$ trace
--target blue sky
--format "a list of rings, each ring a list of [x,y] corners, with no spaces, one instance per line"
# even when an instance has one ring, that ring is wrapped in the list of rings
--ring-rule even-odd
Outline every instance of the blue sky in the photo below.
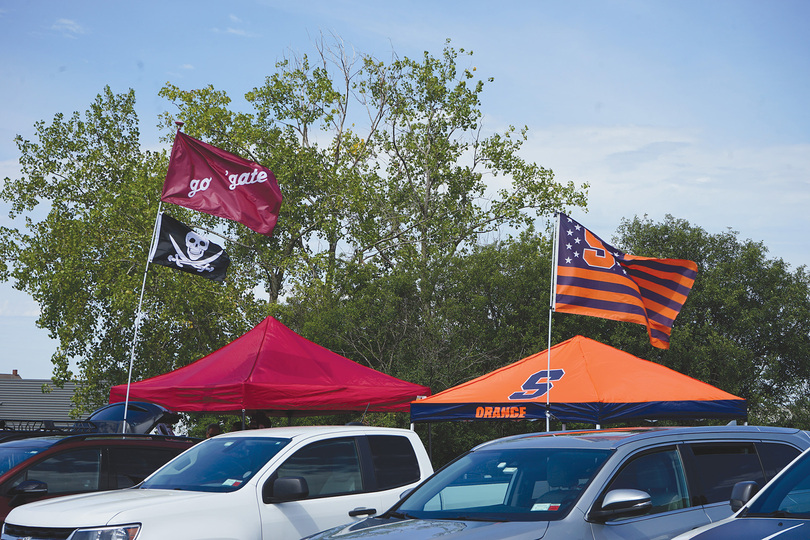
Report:
[[[475,51],[471,63],[480,77],[495,77],[482,98],[486,130],[499,131],[508,125],[528,125],[530,135],[522,156],[554,171],[558,179],[590,183],[589,210],[571,215],[608,241],[623,218],[647,215],[658,222],[668,213],[716,234],[732,227],[742,237],[764,242],[773,257],[782,258],[793,267],[810,264],[810,133],[810,34],[806,31],[810,2],[781,0],[759,1],[652,0],[590,1],[417,1],[413,2],[345,1],[106,1],[0,0],[0,178],[17,176],[16,134],[31,139],[35,122],[86,109],[107,84],[117,93],[135,89],[144,147],[158,148],[157,115],[169,106],[156,94],[168,81],[186,90],[209,85],[227,92],[239,108],[242,96],[274,71],[275,63],[290,52],[314,53],[313,43],[321,33],[338,35],[347,46],[387,61],[393,55],[417,57],[426,51],[439,55],[447,37],[455,47]],[[55,345],[34,324],[38,307],[28,296],[0,283],[0,374],[16,369],[26,378],[48,378],[52,370],[48,358]],[[8,225],[7,206],[0,205],[0,225]]]

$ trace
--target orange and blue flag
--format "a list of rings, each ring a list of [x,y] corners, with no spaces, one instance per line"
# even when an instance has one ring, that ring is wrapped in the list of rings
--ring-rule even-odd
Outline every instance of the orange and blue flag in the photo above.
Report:
[[[556,250],[553,311],[585,315],[646,325],[652,346],[668,350],[672,326],[693,286],[698,267],[693,261],[678,259],[659,259],[629,255],[611,246],[575,220],[563,214],[558,214]]]

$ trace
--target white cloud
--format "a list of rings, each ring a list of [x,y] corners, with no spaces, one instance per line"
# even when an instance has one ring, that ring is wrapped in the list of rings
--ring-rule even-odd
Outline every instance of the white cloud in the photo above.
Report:
[[[58,19],[50,28],[57,31],[66,37],[73,38],[86,33],[83,27],[75,21],[68,19]]]
[[[38,317],[40,314],[40,309],[38,304],[27,293],[14,289],[10,283],[6,282],[0,282],[0,290],[3,298],[0,302],[0,316],[21,317]]]
[[[731,228],[740,232],[740,238],[764,242],[772,257],[780,257],[793,266],[810,265],[810,240],[795,232],[810,230],[810,217],[806,210],[810,202],[810,144],[756,147],[718,147],[690,132],[629,126],[613,127],[573,127],[533,132],[522,154],[528,159],[553,170],[558,181],[590,184],[587,216],[584,223],[607,238],[614,233],[621,219],[647,215],[657,222],[669,214],[716,234]]]

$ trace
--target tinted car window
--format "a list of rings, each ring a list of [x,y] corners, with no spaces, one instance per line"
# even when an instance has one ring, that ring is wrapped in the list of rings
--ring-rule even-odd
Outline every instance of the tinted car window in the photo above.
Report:
[[[166,448],[122,447],[109,447],[110,475],[110,487],[114,489],[131,487],[139,483],[156,470],[180,453],[180,449]]]
[[[673,448],[646,454],[637,457],[628,462],[616,476],[610,484],[607,491],[618,489],[634,489],[647,492],[651,498],[652,508],[649,513],[652,514],[690,507],[690,498],[685,473],[678,451]]]
[[[708,504],[729,501],[733,485],[738,482],[751,480],[756,481],[761,487],[765,482],[765,478],[759,458],[756,452],[754,443],[708,443],[690,445],[695,459],[696,475],[701,484],[703,497],[702,504]]]
[[[309,498],[314,498],[342,494],[359,492],[363,491],[363,486],[358,452],[356,442],[352,437],[318,442],[311,444],[300,450],[283,463],[277,470],[278,477],[302,477],[306,480],[309,491]]]
[[[770,480],[789,463],[800,454],[800,450],[792,446],[786,444],[770,443],[757,443],[756,445],[766,478],[766,480]]]
[[[11,485],[15,486],[25,480],[37,480],[47,483],[49,494],[69,493],[95,491],[100,490],[101,448],[84,448],[65,451],[49,457],[33,465],[14,479]]]
[[[377,482],[377,488],[384,490],[412,483],[420,479],[420,475],[418,461],[410,441],[406,437],[379,435],[368,436]]]

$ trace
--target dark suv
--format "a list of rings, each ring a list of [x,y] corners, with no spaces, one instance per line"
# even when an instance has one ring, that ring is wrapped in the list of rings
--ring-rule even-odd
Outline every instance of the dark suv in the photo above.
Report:
[[[196,439],[174,436],[168,426],[176,422],[180,416],[159,405],[146,402],[128,402],[124,423],[124,403],[111,404],[96,410],[86,420],[76,421],[27,420],[0,420],[0,526],[13,507],[40,499],[70,494],[123,488],[136,485],[158,468],[195,443]]]
[[[134,486],[158,468],[194,444],[196,440],[191,438],[157,435],[129,434],[125,435],[107,434],[79,434],[21,438],[0,443],[0,524],[13,507],[40,499],[78,493],[116,489]]]

